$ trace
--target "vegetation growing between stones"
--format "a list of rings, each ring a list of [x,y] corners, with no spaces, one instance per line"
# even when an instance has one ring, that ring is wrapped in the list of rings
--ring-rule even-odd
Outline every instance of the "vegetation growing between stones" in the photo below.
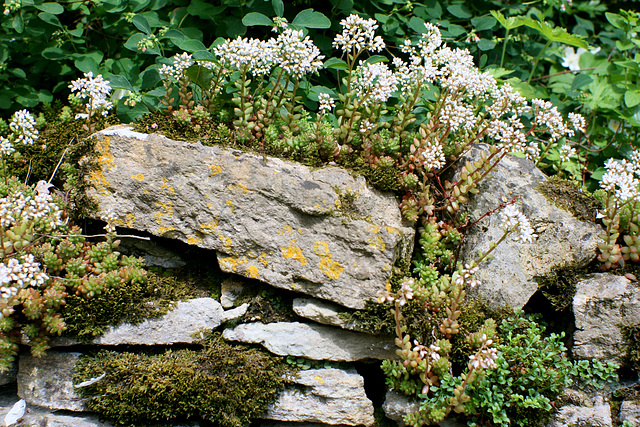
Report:
[[[380,188],[398,193],[405,218],[418,222],[419,230],[412,272],[392,282],[381,299],[394,305],[353,315],[376,331],[395,331],[404,363],[390,368],[402,370],[404,389],[434,406],[410,417],[412,424],[435,421],[452,410],[473,416],[480,411],[495,424],[532,420],[531,407],[539,418],[550,410],[548,400],[558,390],[559,379],[541,376],[534,385],[550,394],[508,403],[490,395],[480,402],[478,388],[495,375],[499,384],[514,366],[498,366],[499,358],[532,343],[531,353],[547,349],[553,357],[539,362],[552,373],[565,363],[556,337],[543,338],[543,330],[530,320],[518,317],[503,325],[504,314],[489,313],[476,302],[465,305],[465,289],[477,283],[473,272],[489,253],[464,266],[459,253],[467,229],[477,220],[464,212],[464,204],[508,150],[530,157],[541,167],[594,189],[600,184],[599,207],[582,191],[552,178],[543,189],[551,199],[580,201],[569,208],[576,214],[591,221],[596,207],[606,227],[600,247],[602,268],[616,268],[639,257],[638,172],[631,161],[606,161],[612,154],[637,162],[638,154],[629,148],[637,138],[638,93],[631,84],[637,79],[638,15],[634,12],[611,13],[604,24],[592,18],[604,5],[555,1],[526,11],[521,4],[490,13],[483,6],[434,1],[433,5],[409,4],[401,8],[379,1],[353,5],[365,17],[376,15],[386,36],[398,47],[392,70],[378,53],[385,44],[375,33],[378,23],[353,15],[342,23],[345,33],[334,40],[334,47],[343,51],[320,66],[320,52],[306,37],[307,33],[324,36],[325,54],[331,41],[321,32],[331,24],[323,15],[285,25],[283,2],[249,2],[259,15],[221,5],[247,27],[270,21],[279,35],[271,45],[252,38],[214,42],[192,27],[207,15],[199,4],[178,10],[182,19],[163,15],[159,1],[119,15],[115,6],[93,5],[103,25],[107,34],[135,27],[123,57],[102,61],[103,55],[78,42],[83,53],[71,55],[66,49],[88,30],[89,4],[56,5],[36,3],[7,2],[2,31],[16,32],[2,44],[8,52],[25,42],[25,21],[40,19],[48,25],[44,31],[57,47],[36,44],[45,59],[55,58],[61,75],[73,73],[71,63],[85,74],[84,83],[99,81],[98,71],[109,74],[113,88],[126,92],[118,101],[101,82],[86,104],[77,86],[68,107],[44,108],[42,116],[30,121],[24,110],[13,126],[1,125],[3,176],[48,178],[69,145],[58,176],[67,201],[74,200],[70,214],[87,205],[78,186],[89,168],[77,161],[91,146],[78,144],[83,133],[115,121],[113,115],[102,118],[114,102],[122,119],[139,118],[138,129],[254,149],[257,153],[283,156],[315,165],[338,163],[359,171]],[[138,262],[118,255],[115,237],[95,245],[82,243],[90,261],[77,251],[60,265],[57,247],[80,243],[79,236],[51,238],[35,225],[39,236],[21,231],[22,224],[6,238],[23,237],[3,257],[4,265],[34,255],[46,273],[58,271],[61,279],[32,284],[29,299],[15,299],[10,285],[3,320],[11,355],[20,326],[39,343],[46,343],[46,334],[61,332],[59,311],[65,293],[94,294],[89,303],[78,296],[68,297],[64,315],[78,320],[85,309],[96,314],[72,331],[86,338],[102,331],[101,323],[119,316],[149,296],[151,283]],[[528,222],[509,200],[488,214],[502,215],[505,233],[500,242],[513,232],[529,242],[534,236]],[[453,164],[472,144],[483,141],[494,143],[483,159],[459,166],[457,182],[445,181]],[[579,36],[593,35],[598,30],[608,52],[587,52],[587,41],[564,30],[570,21]],[[282,50],[276,54],[288,60],[284,47],[297,45],[306,63],[259,57],[275,45]],[[12,84],[0,94],[0,105],[11,99],[28,108],[35,101]],[[274,320],[280,300],[267,294],[258,305]],[[570,285],[546,294],[558,308],[567,304]],[[63,8],[82,18],[74,31],[57,19]],[[57,291],[43,316],[31,313],[29,305],[43,306],[41,293]],[[57,133],[42,133],[38,145],[19,145],[34,135],[33,130],[55,128]],[[559,57],[570,63],[568,48],[585,50],[577,64],[560,65]],[[468,53],[452,47],[467,46],[489,74],[476,70]],[[577,114],[565,121],[560,111],[581,111],[591,118],[590,126]],[[238,54],[242,47],[258,46],[249,62]],[[238,34],[227,21],[215,30],[231,37]],[[6,70],[21,81],[33,78],[17,67]],[[106,314],[104,304],[112,298],[122,303]],[[362,33],[361,43],[346,43],[352,32]],[[507,339],[512,329],[523,325],[518,339]],[[36,100],[51,100],[49,92],[38,90]],[[342,3],[331,2],[334,9],[348,14]],[[73,280],[86,279],[88,287],[75,287]],[[87,267],[87,277],[72,272]],[[316,78],[312,73],[322,70],[331,72]],[[51,289],[60,280],[67,288]],[[38,325],[33,330],[22,314]],[[442,31],[424,20],[440,23]],[[405,43],[404,35],[419,33]],[[248,315],[255,319],[263,315],[255,311]]]
[[[222,426],[231,427],[246,425],[265,411],[267,404],[275,400],[291,375],[295,375],[295,370],[284,359],[255,348],[227,344],[219,334],[214,333],[202,340],[203,350],[167,350],[158,354],[120,353],[104,350],[92,355],[83,355],[77,363],[73,381],[76,385],[105,374],[103,378],[91,385],[78,389],[90,409],[120,425],[145,425],[149,423],[189,419],[203,419]]]

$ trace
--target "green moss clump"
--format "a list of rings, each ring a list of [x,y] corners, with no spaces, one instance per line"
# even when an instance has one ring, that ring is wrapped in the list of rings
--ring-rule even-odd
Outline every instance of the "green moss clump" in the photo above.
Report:
[[[82,356],[77,363],[73,380],[75,385],[106,373],[104,378],[91,385],[77,389],[86,402],[89,409],[119,425],[147,425],[155,422],[185,419],[204,419],[225,427],[237,427],[246,425],[265,411],[267,405],[275,400],[287,381],[295,372],[282,358],[273,356],[262,350],[226,343],[219,334],[213,334],[200,343],[205,347],[201,351],[189,350],[170,350],[154,355],[115,352],[102,350],[96,354]]]
[[[537,190],[556,206],[569,212],[576,218],[586,222],[594,223],[597,210],[601,208],[601,203],[585,190],[582,189],[573,181],[563,179],[556,176],[552,176],[537,187]]]
[[[225,124],[219,123],[213,120],[203,120],[196,124],[188,124],[182,123],[171,116],[159,111],[155,111],[145,115],[132,124],[136,131],[146,133],[158,133],[175,140],[194,142],[199,141],[204,145],[210,146],[216,144],[226,145],[231,143],[231,131]]]
[[[570,308],[576,291],[576,284],[580,281],[584,279],[589,272],[588,268],[578,268],[564,267],[566,268],[554,269],[542,277],[535,277],[538,287],[544,296],[549,300],[555,311],[560,312]]]
[[[621,328],[622,335],[627,345],[625,360],[625,364],[636,371],[640,371],[640,325],[631,326],[627,325],[623,325]]]
[[[174,301],[185,300],[194,296],[194,289],[177,274],[173,275],[165,275],[150,271],[147,275],[146,281],[110,287],[103,292],[91,298],[77,295],[71,295],[66,298],[66,303],[61,313],[67,326],[64,335],[76,338],[82,341],[90,341],[94,338],[103,334],[110,325],[115,326],[123,322],[137,324],[148,318],[158,317],[168,312],[173,305]]]

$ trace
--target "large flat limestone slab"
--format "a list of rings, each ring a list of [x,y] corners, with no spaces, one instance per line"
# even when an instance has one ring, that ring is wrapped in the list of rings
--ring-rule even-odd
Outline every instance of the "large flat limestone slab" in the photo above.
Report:
[[[260,280],[281,288],[298,291],[354,308],[364,308],[365,300],[374,300],[390,276],[396,260],[411,253],[415,229],[403,222],[396,198],[370,188],[362,177],[355,178],[341,168],[331,167],[314,170],[300,164],[219,147],[210,147],[171,140],[161,136],[136,133],[126,126],[115,126],[95,134],[100,166],[89,178],[95,189],[90,193],[100,205],[97,217],[108,211],[115,213],[120,226],[149,232],[155,235],[177,239],[204,248],[216,250],[221,269]]]

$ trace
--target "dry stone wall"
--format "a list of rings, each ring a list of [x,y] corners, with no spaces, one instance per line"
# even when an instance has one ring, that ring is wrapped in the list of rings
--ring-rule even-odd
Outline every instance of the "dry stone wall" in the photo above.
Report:
[[[365,333],[339,315],[342,310],[361,309],[386,286],[396,262],[412,254],[415,227],[402,220],[395,198],[370,188],[363,180],[335,167],[314,170],[295,163],[225,149],[175,141],[160,136],[136,133],[122,125],[96,134],[100,168],[92,173],[93,194],[101,209],[97,216],[111,211],[117,215],[119,226],[181,241],[204,249],[223,270],[297,293],[292,308],[299,321],[270,323],[252,322],[237,324],[252,304],[236,306],[244,291],[241,279],[225,281],[220,301],[205,297],[179,303],[165,316],[135,325],[124,324],[114,327],[87,347],[63,337],[52,342],[55,348],[40,360],[23,352],[16,370],[1,379],[9,392],[0,403],[0,417],[18,400],[12,384],[17,384],[17,395],[26,400],[29,410],[24,421],[41,425],[110,426],[88,413],[70,378],[80,353],[105,346],[121,349],[134,344],[139,352],[161,346],[192,344],[200,329],[222,331],[227,340],[260,345],[275,354],[325,361],[368,362],[396,358],[393,337]],[[491,262],[481,266],[479,287],[471,292],[488,300],[491,306],[523,307],[537,289],[533,277],[556,266],[585,264],[594,258],[599,226],[580,221],[545,200],[535,187],[546,178],[525,159],[506,158],[469,205],[474,218],[502,203],[502,197],[517,198],[526,215],[531,216],[539,239],[533,243],[507,242]],[[302,371],[294,384],[285,390],[263,415],[263,427],[371,426],[375,424],[372,389],[365,389],[365,378],[353,368],[325,368]],[[635,284],[624,278],[603,274],[579,283],[574,306],[576,326],[574,353],[577,357],[599,357],[605,360],[619,356],[619,323],[638,324],[640,292]],[[596,417],[600,425],[611,425],[612,416],[608,403],[600,398],[562,409],[553,427]],[[487,248],[490,240],[497,240],[499,231],[494,215],[468,231],[465,257]],[[391,389],[374,392],[387,397],[382,409],[401,426],[403,417],[418,405]],[[150,264],[172,267],[183,265],[186,260],[151,243],[136,244]],[[637,405],[625,403],[625,419],[637,420]]]

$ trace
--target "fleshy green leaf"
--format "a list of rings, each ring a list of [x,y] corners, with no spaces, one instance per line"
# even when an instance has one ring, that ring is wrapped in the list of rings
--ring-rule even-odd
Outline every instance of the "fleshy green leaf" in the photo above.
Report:
[[[108,79],[110,83],[110,86],[115,89],[123,89],[131,91],[134,91],[134,89],[129,81],[126,77],[118,75],[113,75],[108,78]]]
[[[272,0],[272,4],[274,11],[278,17],[282,17],[284,13],[284,4],[282,0]]]
[[[638,90],[628,90],[625,92],[624,99],[625,105],[630,108],[634,107],[639,104],[640,104],[640,91]]]
[[[41,11],[49,13],[55,15],[62,14],[64,11],[64,7],[61,5],[57,3],[51,2],[48,2],[37,5],[34,5],[35,8]]]
[[[98,63],[90,56],[83,56],[75,60],[74,64],[78,70],[82,71],[83,73],[87,73],[91,72],[95,75],[98,74]]]
[[[144,16],[139,15],[135,15],[132,20],[132,22],[138,30],[150,36],[153,32],[147,20]]]
[[[195,83],[200,87],[206,90],[210,88],[213,75],[212,71],[200,65],[194,64],[186,70],[185,74]]]
[[[343,60],[339,58],[331,58],[324,62],[324,68],[331,69],[346,70],[348,66],[348,64]]]
[[[581,74],[576,75],[572,83],[571,88],[572,91],[576,90],[593,82],[593,78],[589,76],[590,75],[583,73],[579,73]]]
[[[47,12],[39,12],[38,17],[43,21],[54,26],[62,28],[62,25],[59,20],[57,16]]]
[[[191,39],[187,40],[171,40],[176,46],[184,51],[190,52],[194,52],[202,50],[206,50],[206,48],[202,42],[198,40]]]
[[[331,26],[331,22],[323,13],[317,12],[312,9],[307,9],[302,11],[296,16],[292,22],[292,25],[308,28],[323,29],[329,28]]]
[[[447,7],[447,10],[454,16],[461,19],[466,19],[471,18],[472,15],[468,8],[466,7],[462,4],[455,4]]]
[[[273,26],[273,22],[270,18],[263,14],[258,12],[251,12],[244,16],[242,23],[246,26]]]
[[[495,18],[491,16],[482,16],[480,17],[475,17],[470,20],[472,24],[477,31],[481,31],[488,30],[494,27],[497,22]]]

